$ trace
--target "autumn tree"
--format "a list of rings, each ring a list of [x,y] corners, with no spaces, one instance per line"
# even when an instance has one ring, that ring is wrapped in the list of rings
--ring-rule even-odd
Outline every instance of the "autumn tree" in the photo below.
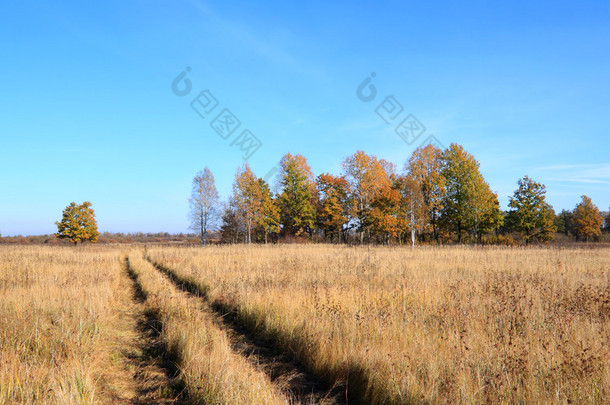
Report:
[[[237,215],[244,226],[246,239],[246,243],[251,243],[252,239],[251,235],[257,223],[261,204],[258,180],[246,162],[242,167],[239,168],[235,176],[233,187],[233,199]]]
[[[557,229],[554,221],[555,214],[552,208],[546,201],[546,187],[542,184],[536,182],[526,176],[518,181],[518,188],[510,198],[509,205],[510,209],[506,219],[508,228],[521,234],[526,244],[533,240],[545,241],[552,240]]]
[[[263,179],[259,178],[258,181],[258,186],[255,191],[260,202],[255,216],[257,224],[261,230],[264,236],[264,242],[267,243],[269,235],[280,233],[280,211],[274,200],[268,184]]]
[[[99,235],[94,211],[91,207],[91,202],[84,202],[78,206],[74,201],[64,209],[61,221],[56,223],[58,230],[56,237],[63,239],[68,239],[76,245],[79,242],[90,241],[88,242],[96,243]]]
[[[430,144],[423,148],[418,148],[414,151],[409,160],[405,165],[405,171],[407,176],[419,189],[423,200],[425,217],[416,219],[421,220],[423,228],[430,228],[432,238],[438,240],[438,226],[446,192],[446,183],[443,174],[443,151],[440,149]]]
[[[292,155],[289,153],[282,157],[280,164],[280,192],[277,198],[277,203],[279,207],[282,227],[285,234],[295,236],[299,236],[307,233],[311,236],[314,228],[316,216],[316,187],[314,177],[306,160],[302,155]]]
[[[346,158],[342,164],[345,177],[350,187],[350,195],[354,202],[354,219],[357,223],[360,234],[360,242],[363,243],[365,233],[370,234],[373,225],[371,217],[372,203],[375,197],[383,190],[389,190],[392,186],[392,181],[390,177],[394,170],[393,165],[389,162],[371,155],[368,155],[362,151],[357,151],[356,153]]]
[[[458,242],[461,242],[463,231],[469,231],[474,235],[475,240],[479,240],[482,234],[491,230],[501,225],[503,219],[496,194],[491,191],[479,170],[479,162],[460,145],[452,143],[443,155],[443,175],[445,179],[446,192],[442,205],[442,221],[449,230],[456,233]]]
[[[319,200],[317,212],[317,224],[323,231],[326,237],[329,237],[332,242],[336,236],[339,240],[343,234],[343,237],[349,220],[349,215],[351,208],[351,201],[349,197],[349,185],[343,176],[334,176],[327,173],[323,173],[317,177],[316,182],[317,188],[319,192]]]
[[[203,171],[198,172],[194,178],[192,184],[192,192],[189,200],[190,206],[190,210],[191,228],[200,234],[200,240],[202,245],[206,245],[208,230],[215,225],[219,215],[218,202],[219,196],[215,184],[214,176],[207,166]]]
[[[597,206],[594,205],[589,197],[582,195],[582,202],[576,206],[573,212],[574,231],[577,237],[585,240],[588,242],[591,237],[599,237],[601,234],[601,228],[604,222],[604,219]]]
[[[401,234],[405,231],[406,225],[406,220],[405,215],[402,215],[401,195],[399,191],[399,183],[393,178],[391,183],[383,185],[375,194],[371,202],[371,208],[368,214],[367,220],[370,225],[371,233],[381,236],[383,243],[389,244],[392,239],[398,239]]]
[[[256,235],[262,234],[262,239],[267,242],[268,235],[279,233],[279,210],[274,200],[268,185],[264,180],[256,177],[247,163],[238,169],[233,186],[233,195],[231,199],[231,206],[225,210],[223,224],[226,235],[233,235],[239,232],[234,229],[243,229],[246,243],[252,243],[252,233]],[[236,220],[240,225],[234,224]]]
[[[499,228],[503,223],[504,217],[500,208],[498,197],[490,188],[487,182],[484,181],[482,176],[477,176],[473,186],[473,193],[474,197],[470,204],[471,214],[471,219],[470,228],[474,234],[475,240],[481,241],[483,235]]]

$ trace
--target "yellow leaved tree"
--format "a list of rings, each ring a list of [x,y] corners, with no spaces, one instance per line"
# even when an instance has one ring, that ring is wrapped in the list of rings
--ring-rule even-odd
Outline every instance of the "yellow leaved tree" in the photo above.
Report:
[[[62,220],[55,223],[58,228],[57,237],[63,239],[68,239],[76,245],[79,242],[87,241],[96,243],[99,235],[94,211],[91,207],[91,203],[87,202],[77,205],[74,201],[64,209]]]

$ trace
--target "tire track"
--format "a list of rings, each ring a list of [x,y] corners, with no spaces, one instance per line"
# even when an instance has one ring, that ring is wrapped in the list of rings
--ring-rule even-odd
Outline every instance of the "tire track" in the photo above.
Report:
[[[121,259],[124,270],[132,283],[132,298],[137,314],[137,328],[140,335],[140,340],[135,351],[128,358],[135,369],[134,378],[138,386],[138,397],[134,399],[133,404],[172,404],[185,405],[190,403],[185,385],[180,376],[180,372],[167,346],[160,337],[162,325],[156,312],[145,307],[147,295],[140,284],[137,275],[130,266],[128,257]]]
[[[263,339],[254,332],[246,327],[233,308],[221,302],[209,300],[208,290],[191,281],[182,279],[172,270],[152,260],[145,254],[146,259],[162,274],[179,289],[186,293],[201,299],[203,305],[202,310],[210,312],[214,317],[215,323],[228,335],[233,350],[268,375],[270,379],[287,397],[291,404],[348,404],[348,394],[343,384],[336,384],[332,386],[312,374],[289,353],[282,351],[268,339]]]

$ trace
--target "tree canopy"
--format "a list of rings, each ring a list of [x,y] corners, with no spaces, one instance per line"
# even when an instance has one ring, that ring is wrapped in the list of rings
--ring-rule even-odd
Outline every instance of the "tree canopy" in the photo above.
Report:
[[[315,203],[315,198],[317,194],[315,182],[311,169],[304,157],[300,155],[292,155],[289,153],[282,157],[280,164],[280,192],[278,198],[278,204],[284,233],[288,236],[299,236],[305,234],[312,235],[316,217]]]
[[[317,213],[317,224],[321,228],[331,241],[341,238],[348,224],[350,212],[352,208],[352,201],[349,196],[349,185],[343,176],[334,176],[327,173],[320,174],[316,181],[317,188],[320,194]]]
[[[558,228],[567,235],[576,235],[575,215],[580,218],[578,234],[581,239],[597,238],[600,225],[597,207],[583,197],[583,201],[573,212],[564,210],[558,217],[545,197],[547,188],[526,176],[518,181],[518,188],[510,198],[508,213],[501,211],[498,196],[484,178],[478,161],[460,145],[454,143],[444,150],[432,145],[416,148],[404,164],[402,173],[397,173],[392,163],[361,151],[357,151],[343,160],[340,174],[323,173],[315,178],[305,156],[286,153],[281,160],[276,194],[272,192],[266,182],[256,177],[247,164],[238,169],[233,186],[233,195],[223,214],[222,241],[264,242],[295,237],[321,241],[358,243],[412,243],[518,243],[545,242],[553,239]]]
[[[482,234],[496,228],[502,224],[502,218],[497,197],[490,189],[479,170],[479,162],[460,145],[452,143],[443,155],[443,167],[442,172],[445,179],[446,192],[442,204],[442,217],[444,225],[449,230],[456,233],[458,242],[462,240],[464,232],[468,232],[478,241]]]
[[[67,239],[76,244],[86,241],[96,243],[98,239],[99,233],[97,229],[97,224],[94,211],[91,207],[91,202],[84,202],[78,206],[74,201],[63,210],[61,221],[55,223],[58,229],[56,236],[61,239]]]
[[[526,244],[533,240],[547,241],[553,239],[557,228],[555,224],[555,214],[551,206],[547,203],[545,198],[546,188],[543,184],[537,182],[526,176],[518,181],[518,188],[510,199],[509,205],[510,209],[507,216],[507,224],[510,229],[520,233],[523,237]]]
[[[372,203],[375,198],[383,189],[388,190],[392,185],[391,175],[394,171],[394,165],[383,159],[379,159],[372,155],[368,155],[362,151],[358,151],[343,161],[342,165],[349,187],[350,197],[354,203],[353,208],[353,218],[357,225],[357,228],[360,233],[360,240],[363,241],[365,233],[370,238],[372,229],[374,225],[371,217]]]
[[[430,229],[432,238],[438,240],[438,229],[440,216],[444,205],[444,201],[446,193],[446,180],[442,172],[443,166],[443,151],[432,145],[428,145],[423,148],[417,148],[413,153],[408,161],[405,165],[405,169],[407,176],[419,190],[421,194],[423,206],[422,207],[425,212],[421,219],[421,225],[424,230]]]
[[[581,203],[578,204],[574,210],[573,217],[574,229],[576,236],[587,241],[593,237],[599,237],[601,234],[601,228],[604,222],[604,219],[598,207],[593,204],[590,198],[583,194]]]

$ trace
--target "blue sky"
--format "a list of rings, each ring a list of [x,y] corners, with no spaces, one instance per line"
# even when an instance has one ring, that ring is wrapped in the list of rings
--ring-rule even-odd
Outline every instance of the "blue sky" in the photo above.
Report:
[[[263,144],[248,160],[256,174],[264,177],[286,151],[306,155],[315,174],[327,172],[339,173],[342,159],[360,149],[391,161],[401,168],[414,149],[432,134],[444,145],[460,143],[481,162],[481,171],[505,208],[519,178],[527,175],[547,185],[549,202],[558,210],[573,208],[585,193],[604,211],[610,206],[609,112],[610,108],[610,2],[601,2],[318,2],[188,1],[8,2],[0,10],[0,86],[0,232],[4,235],[53,233],[62,209],[72,201],[92,201],[102,232],[187,232],[188,200],[192,177],[206,165],[214,172],[221,197],[229,196],[235,170],[245,161],[238,145],[231,144],[243,130],[248,129]],[[412,113],[427,130],[410,145],[393,132],[397,121],[387,124],[376,113],[376,108],[389,95],[404,107],[398,121]],[[209,124],[226,107],[242,124],[226,141]],[[190,105],[205,89],[218,101],[217,107],[202,119]],[[173,93],[171,83],[188,65],[192,92],[182,97]],[[374,71],[375,100],[363,103],[356,95],[356,87]]]

